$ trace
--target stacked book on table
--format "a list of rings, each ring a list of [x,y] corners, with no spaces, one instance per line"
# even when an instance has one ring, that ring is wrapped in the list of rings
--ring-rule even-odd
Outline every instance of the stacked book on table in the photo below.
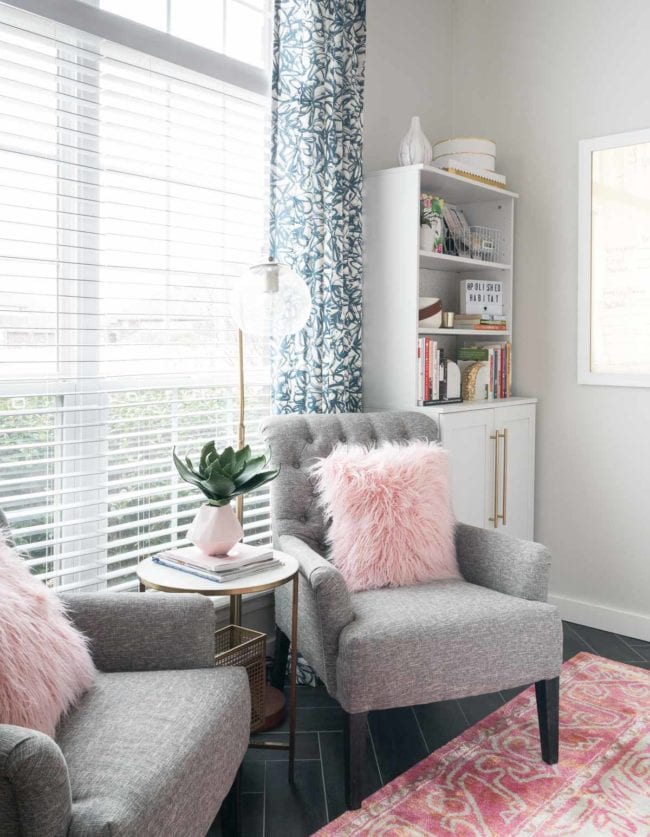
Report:
[[[155,563],[219,583],[231,582],[281,566],[282,562],[274,557],[273,549],[269,546],[254,546],[238,542],[226,555],[208,556],[195,546],[167,550],[157,554],[152,558]]]

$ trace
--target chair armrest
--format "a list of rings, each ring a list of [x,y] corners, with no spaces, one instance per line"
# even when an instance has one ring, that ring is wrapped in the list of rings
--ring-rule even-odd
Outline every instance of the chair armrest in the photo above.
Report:
[[[109,593],[66,594],[62,596],[70,616],[78,628],[89,637],[94,662],[98,669],[105,672],[200,668],[214,666],[216,616],[212,600],[199,594],[141,593]]]
[[[53,739],[41,732],[14,725],[0,725],[0,834],[19,834],[23,837],[60,837],[67,834],[72,812],[72,799],[67,766],[62,752]]]
[[[355,618],[346,582],[338,569],[295,535],[283,535],[278,538],[278,547],[298,560],[300,567],[300,582],[298,616],[298,629],[299,649],[325,683],[331,694],[335,694],[336,659],[338,652],[338,641],[341,630]],[[290,637],[291,603],[289,589],[287,585],[276,590],[276,622],[286,635]]]
[[[546,601],[551,557],[547,548],[537,543],[514,538],[498,532],[458,523],[456,529],[456,550],[459,567],[464,578],[469,582],[517,597],[537,601]]]

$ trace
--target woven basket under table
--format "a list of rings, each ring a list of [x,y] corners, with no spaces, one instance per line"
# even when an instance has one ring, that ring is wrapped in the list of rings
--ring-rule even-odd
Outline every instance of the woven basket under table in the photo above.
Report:
[[[229,625],[215,632],[215,666],[242,666],[246,669],[249,681],[251,696],[251,731],[258,729],[263,725],[265,718],[265,672],[266,634],[239,626]]]

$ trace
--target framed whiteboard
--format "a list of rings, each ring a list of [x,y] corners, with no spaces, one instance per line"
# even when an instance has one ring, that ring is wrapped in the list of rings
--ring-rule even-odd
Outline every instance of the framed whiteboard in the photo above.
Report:
[[[578,328],[578,382],[583,384],[650,387],[650,129],[580,141],[579,146],[579,263]]]

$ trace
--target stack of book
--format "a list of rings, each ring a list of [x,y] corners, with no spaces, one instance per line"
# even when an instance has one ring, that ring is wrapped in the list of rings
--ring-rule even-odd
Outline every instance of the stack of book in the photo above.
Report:
[[[438,341],[430,337],[419,337],[418,342],[417,354],[418,360],[418,391],[417,402],[419,406],[431,406],[442,402],[447,403],[458,402],[462,400],[458,391],[458,397],[451,397],[451,391],[448,391],[448,366],[455,366],[448,363],[443,349],[438,346]],[[458,370],[455,376],[458,380]]]
[[[274,553],[271,547],[263,546],[254,546],[238,543],[224,556],[208,556],[195,546],[167,550],[157,554],[152,558],[155,563],[219,583],[230,582],[245,577],[267,571],[275,567],[281,566],[282,562],[274,557]]]
[[[503,317],[478,314],[461,314],[455,314],[454,323],[454,328],[465,329],[479,331],[498,331],[507,330],[507,321]]]
[[[417,353],[418,361],[418,405],[422,406],[430,402],[436,402],[444,397],[444,350],[438,347],[438,341],[429,337],[419,337]]]
[[[512,351],[510,342],[461,347],[458,350],[458,363],[463,374],[466,368],[477,363],[484,364],[488,373],[487,378],[487,387],[485,396],[488,400],[506,398],[511,397],[511,377]]]

